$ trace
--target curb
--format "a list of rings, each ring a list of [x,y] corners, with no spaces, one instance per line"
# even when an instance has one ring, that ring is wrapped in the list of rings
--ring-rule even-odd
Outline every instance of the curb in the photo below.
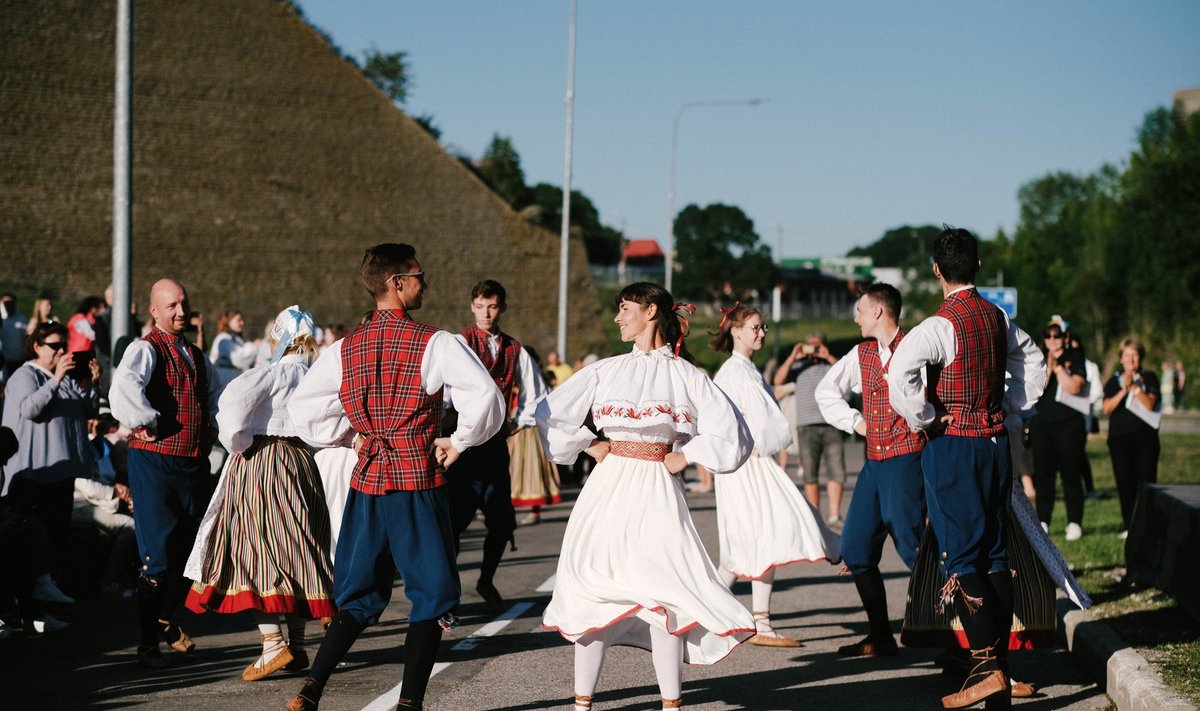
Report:
[[[1057,601],[1057,612],[1060,623],[1059,634],[1074,657],[1089,674],[1101,684],[1119,711],[1197,711],[1197,708],[1163,683],[1157,671],[1140,653],[1119,637],[1110,627],[1094,618],[1089,611],[1077,609],[1069,600],[1060,597]]]

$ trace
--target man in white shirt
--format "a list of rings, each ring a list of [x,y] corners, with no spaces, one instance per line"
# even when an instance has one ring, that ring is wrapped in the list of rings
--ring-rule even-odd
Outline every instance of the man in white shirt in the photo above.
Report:
[[[1004,312],[984,300],[972,284],[980,265],[976,238],[966,230],[947,227],[933,242],[934,270],[945,296],[939,311],[912,330],[894,352],[887,378],[892,406],[914,430],[925,430],[930,438],[921,454],[930,524],[940,547],[939,564],[948,581],[941,593],[940,605],[954,604],[977,666],[960,691],[941,699],[945,708],[961,708],[995,697],[998,703],[1007,702],[1011,694],[1007,669],[1007,641],[1013,606],[1012,574],[1008,564],[1006,529],[1011,498],[1012,472],[1003,412],[1020,412],[1037,400],[1044,382],[1044,361],[1029,335],[1010,322]],[[928,393],[921,372],[927,369]]]
[[[893,354],[905,335],[897,323],[903,301],[900,292],[892,285],[879,283],[869,286],[857,302],[855,320],[866,340],[836,363],[817,385],[815,399],[828,423],[846,432],[854,432],[866,437],[866,461],[858,477],[841,538],[841,555],[852,576],[868,617],[870,634],[862,641],[838,648],[843,656],[896,655],[897,647],[892,634],[883,579],[879,568],[884,542],[889,533],[906,567],[914,569],[925,519],[924,489],[920,459],[925,440],[924,434],[913,432],[890,405],[886,376]],[[851,409],[845,398],[852,393],[862,394],[862,412]]]

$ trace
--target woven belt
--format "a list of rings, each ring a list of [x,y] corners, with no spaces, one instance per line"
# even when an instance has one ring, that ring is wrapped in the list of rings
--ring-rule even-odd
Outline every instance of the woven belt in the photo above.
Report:
[[[610,454],[621,457],[660,462],[664,461],[666,454],[670,452],[670,445],[661,443],[654,443],[627,441],[610,441]]]

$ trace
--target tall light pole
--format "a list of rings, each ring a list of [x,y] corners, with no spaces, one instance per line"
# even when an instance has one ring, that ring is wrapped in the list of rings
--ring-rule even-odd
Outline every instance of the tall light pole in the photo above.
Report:
[[[750,99],[710,100],[688,102],[680,106],[674,116],[672,127],[668,200],[668,246],[665,257],[665,272],[664,285],[667,291],[671,291],[673,279],[675,242],[674,232],[676,191],[676,175],[678,132],[680,120],[685,111],[692,108],[701,107],[734,106],[752,106],[761,104],[768,99],[762,98]]]
[[[130,332],[132,201],[132,162],[133,106],[132,93],[133,39],[132,30],[133,0],[117,0],[114,102],[114,147],[113,236],[112,258],[113,310],[110,332],[112,344]]]
[[[571,0],[571,12],[569,25],[567,90],[565,99],[566,107],[564,159],[563,200],[561,215],[560,256],[560,275],[556,349],[563,362],[567,362],[567,317],[569,274],[569,232],[572,164],[574,76],[577,0]]]

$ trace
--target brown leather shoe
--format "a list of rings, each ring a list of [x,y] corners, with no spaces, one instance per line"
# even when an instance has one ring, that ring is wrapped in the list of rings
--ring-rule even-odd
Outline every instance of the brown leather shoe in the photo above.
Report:
[[[965,708],[976,704],[999,694],[1009,694],[1009,683],[1003,672],[997,670],[989,672],[976,674],[968,678],[968,682],[974,677],[982,677],[980,682],[963,687],[960,691],[942,698],[943,707],[949,709]]]
[[[1010,679],[1011,695],[1014,698],[1028,698],[1034,696],[1036,692],[1035,687],[1029,683]]]
[[[893,638],[886,641],[877,641],[868,637],[856,643],[842,646],[838,648],[839,655],[849,657],[863,656],[867,657],[884,656],[897,656],[898,648]]]
[[[293,656],[289,648],[284,646],[277,654],[261,666],[257,666],[258,659],[245,668],[242,675],[243,680],[249,682],[258,681],[285,667],[294,660]],[[272,633],[277,635],[280,633]]]

